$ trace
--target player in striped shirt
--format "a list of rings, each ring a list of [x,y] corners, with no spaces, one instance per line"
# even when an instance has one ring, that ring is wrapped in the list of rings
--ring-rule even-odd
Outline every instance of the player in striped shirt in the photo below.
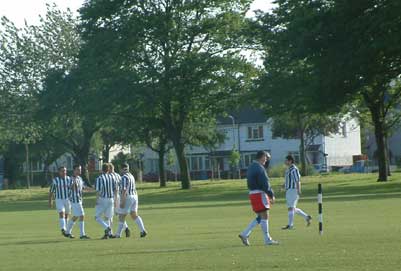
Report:
[[[135,179],[133,175],[129,171],[129,165],[125,163],[121,165],[122,177],[120,195],[120,205],[118,209],[119,217],[119,225],[116,233],[116,237],[121,237],[122,232],[125,224],[126,223],[125,218],[127,214],[130,214],[132,219],[136,222],[140,230],[140,237],[144,237],[148,234],[144,226],[142,219],[138,214],[138,197],[135,184]]]
[[[84,215],[85,215],[82,202],[82,194],[85,187],[84,183],[81,177],[81,165],[74,165],[73,170],[73,174],[70,188],[69,193],[69,198],[71,203],[73,216],[71,220],[69,220],[66,231],[70,238],[75,238],[72,234],[72,229],[79,217],[80,239],[91,239],[85,234]]]
[[[117,193],[115,205],[116,206],[115,211],[115,215],[116,213],[117,217],[119,216],[118,212],[118,208],[120,204],[120,200],[121,182],[121,175],[115,172],[115,169],[113,164],[112,163],[108,163],[109,167],[109,173],[115,180],[117,184]],[[124,224],[125,234],[127,238],[130,237],[130,230],[128,227],[127,223],[125,222]]]
[[[288,167],[285,173],[285,181],[283,185],[286,191],[286,201],[288,209],[288,224],[281,229],[287,230],[293,228],[294,218],[294,214],[301,215],[305,220],[308,226],[310,225],[312,217],[304,212],[304,211],[296,207],[299,197],[301,193],[301,183],[300,178],[301,176],[299,170],[294,163],[294,157],[289,154],[286,158],[285,163]]]
[[[69,191],[71,184],[71,177],[67,176],[67,172],[66,167],[62,166],[58,169],[59,176],[53,179],[49,192],[49,196],[48,201],[50,209],[53,207],[53,198],[55,198],[56,208],[59,215],[59,221],[62,235],[66,237],[70,237],[66,232],[66,227],[71,206],[70,207],[69,195]]]
[[[109,173],[109,164],[103,164],[102,169],[102,173],[96,180],[96,184],[95,188],[97,192],[97,197],[95,211],[95,220],[103,227],[104,231],[104,235],[102,239],[114,238],[111,228],[111,223],[114,213],[114,207],[117,190],[117,185],[114,179]],[[104,214],[105,220],[101,219]]]

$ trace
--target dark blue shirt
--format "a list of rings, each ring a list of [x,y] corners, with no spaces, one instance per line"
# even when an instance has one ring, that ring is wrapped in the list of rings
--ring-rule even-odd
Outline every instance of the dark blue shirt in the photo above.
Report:
[[[247,183],[249,191],[254,190],[260,190],[265,192],[268,196],[272,198],[274,195],[274,193],[270,186],[269,179],[266,172],[264,168],[261,164],[257,162],[254,162],[248,167],[247,172]]]

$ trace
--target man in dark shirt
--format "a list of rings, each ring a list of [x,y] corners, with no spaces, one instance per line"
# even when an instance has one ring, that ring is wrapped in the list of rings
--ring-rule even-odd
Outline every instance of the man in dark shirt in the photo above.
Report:
[[[275,198],[274,193],[270,186],[268,177],[264,167],[266,161],[270,159],[270,155],[264,151],[259,151],[256,156],[256,160],[248,167],[247,174],[247,183],[249,191],[249,197],[253,211],[257,214],[257,218],[251,221],[247,228],[239,236],[239,237],[244,245],[249,246],[249,242],[248,238],[253,228],[258,224],[260,224],[264,237],[265,245],[276,245],[279,243],[272,239],[269,233],[269,223],[268,223],[270,204],[274,203]]]

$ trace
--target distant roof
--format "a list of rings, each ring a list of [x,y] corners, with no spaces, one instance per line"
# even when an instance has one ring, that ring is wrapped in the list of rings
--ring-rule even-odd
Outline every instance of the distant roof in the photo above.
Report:
[[[228,117],[229,116],[231,116],[234,118],[234,122],[235,124],[244,123],[263,123],[267,121],[269,119],[264,113],[261,109],[255,108],[243,108],[239,110],[229,113],[228,115],[227,117],[222,117],[222,116],[217,118],[217,122],[220,124],[232,124],[233,122],[232,118]]]

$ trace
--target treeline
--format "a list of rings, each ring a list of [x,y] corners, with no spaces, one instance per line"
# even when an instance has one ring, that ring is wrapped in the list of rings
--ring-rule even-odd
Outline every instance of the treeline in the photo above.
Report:
[[[195,1],[179,0],[127,1],[85,1],[78,19],[69,11],[61,11],[54,5],[49,5],[38,26],[28,25],[18,28],[6,18],[1,18],[0,39],[0,136],[2,152],[9,167],[19,160],[26,160],[28,165],[32,153],[41,158],[46,168],[57,157],[66,152],[71,153],[75,162],[87,167],[89,154],[96,151],[107,161],[109,148],[115,144],[128,145],[146,144],[159,154],[160,161],[164,161],[170,149],[174,149],[179,166],[182,189],[189,189],[191,185],[184,149],[188,144],[208,147],[218,145],[223,138],[216,130],[216,117],[246,105],[261,108],[274,120],[273,129],[276,134],[286,137],[295,135],[301,139],[300,151],[302,163],[305,168],[305,145],[317,133],[329,134],[336,131],[342,118],[350,115],[359,117],[362,125],[373,124],[378,147],[379,167],[379,181],[388,180],[388,153],[386,141],[390,131],[400,118],[397,108],[401,98],[400,76],[401,72],[400,1],[295,1],[276,1],[277,7],[269,13],[257,12],[255,16],[246,17],[252,0]],[[244,56],[257,54],[264,59],[262,68],[252,58]],[[24,156],[16,158],[14,148],[24,151]],[[165,186],[164,174],[160,174],[161,186]],[[165,163],[159,163],[161,173]]]

